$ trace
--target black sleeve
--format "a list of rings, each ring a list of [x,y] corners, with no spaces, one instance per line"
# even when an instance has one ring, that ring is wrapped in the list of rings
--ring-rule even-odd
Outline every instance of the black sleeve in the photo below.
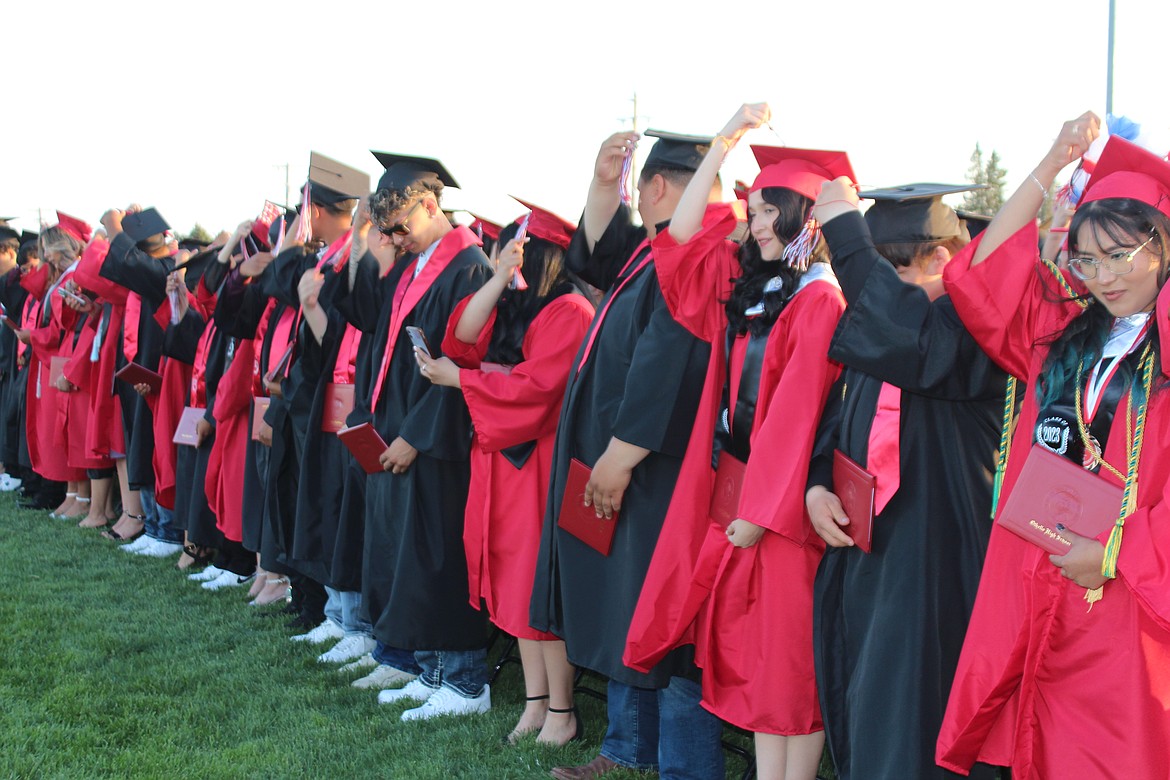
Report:
[[[301,278],[306,271],[315,266],[316,256],[305,252],[302,246],[294,246],[279,253],[262,276],[268,295],[290,306],[299,307],[300,303],[298,289]]]
[[[238,268],[232,270],[227,276],[218,294],[214,316],[216,324],[225,334],[235,338],[253,339],[269,300],[263,280],[264,274],[254,279],[250,280],[240,275]]]
[[[820,485],[832,490],[833,486],[832,474],[833,454],[838,445],[843,404],[843,399],[846,386],[846,373],[843,372],[830,390],[829,396],[818,423],[806,485],[806,490],[816,485]]]
[[[630,208],[623,204],[618,208],[603,234],[590,252],[584,229],[576,231],[565,256],[566,267],[587,283],[604,292],[612,286],[620,271],[638,245],[646,236],[646,229],[632,225]]]
[[[202,276],[202,283],[207,290],[218,295],[220,288],[232,269],[229,263],[219,263],[217,259],[213,259],[207,265]]]
[[[350,324],[365,333],[373,333],[377,330],[383,295],[388,283],[396,285],[405,262],[400,261],[390,272],[391,280],[381,279],[380,268],[375,257],[368,251],[360,258],[352,289],[349,283],[348,267],[341,272],[346,277],[333,299],[334,306]]]
[[[143,310],[154,311],[165,300],[167,276],[174,270],[173,258],[154,258],[139,250],[133,241],[124,233],[118,233],[111,242],[108,254],[100,269],[101,276],[141,296],[144,302]]]
[[[195,308],[189,307],[178,323],[168,325],[164,335],[162,353],[189,366],[194,364],[199,341],[206,326],[206,321]]]
[[[902,281],[891,264],[877,253],[863,217],[855,211],[833,219],[822,228],[832,256],[833,266],[848,304],[830,346],[829,357],[910,392],[952,400],[975,400],[1002,393],[1003,376],[964,328],[947,295],[932,302],[922,287]]]

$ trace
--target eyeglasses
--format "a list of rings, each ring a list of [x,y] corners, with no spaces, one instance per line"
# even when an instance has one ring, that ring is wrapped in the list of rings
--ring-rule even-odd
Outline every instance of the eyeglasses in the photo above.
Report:
[[[1069,258],[1068,265],[1073,274],[1082,280],[1090,280],[1097,277],[1099,268],[1103,267],[1116,277],[1130,273],[1133,269],[1133,261],[1135,256],[1149,245],[1155,236],[1152,232],[1150,237],[1140,245],[1131,250],[1115,252],[1099,260],[1083,256]]]
[[[407,211],[400,222],[389,227],[385,227],[379,226],[380,233],[389,239],[395,235],[402,236],[410,235],[410,229],[406,222],[414,211],[424,202],[419,200]]]

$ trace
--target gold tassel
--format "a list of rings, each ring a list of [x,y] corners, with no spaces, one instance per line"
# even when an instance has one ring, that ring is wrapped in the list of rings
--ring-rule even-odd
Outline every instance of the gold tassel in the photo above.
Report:
[[[1089,606],[1087,612],[1091,612],[1092,606],[1103,598],[1103,585],[1102,587],[1091,589],[1086,589],[1084,597]]]

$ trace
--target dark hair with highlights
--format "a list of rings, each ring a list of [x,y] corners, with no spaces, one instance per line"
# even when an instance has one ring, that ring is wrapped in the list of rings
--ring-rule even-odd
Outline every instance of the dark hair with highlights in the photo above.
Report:
[[[1082,299],[1088,303],[1087,308],[1060,332],[1041,342],[1051,345],[1041,372],[1037,389],[1037,398],[1042,406],[1055,402],[1063,395],[1067,382],[1075,381],[1080,365],[1092,366],[1099,360],[1112,328],[1113,316],[1091,295],[1087,294],[1078,298],[1054,297],[1059,301]],[[1131,246],[1137,237],[1153,236],[1147,250],[1160,256],[1158,275],[1159,289],[1165,284],[1170,266],[1170,219],[1153,207],[1140,201],[1126,198],[1110,198],[1090,202],[1078,208],[1072,220],[1069,231],[1069,254],[1077,250],[1077,239],[1082,229],[1089,229],[1121,246]],[[1156,318],[1150,318],[1149,338],[1154,352],[1156,376],[1160,371],[1161,362]],[[1123,361],[1118,371],[1127,382],[1132,382],[1132,369]]]

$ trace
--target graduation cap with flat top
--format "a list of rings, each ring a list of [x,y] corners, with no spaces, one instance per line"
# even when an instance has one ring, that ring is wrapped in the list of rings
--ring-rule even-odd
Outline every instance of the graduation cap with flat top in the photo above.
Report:
[[[966,228],[954,209],[941,202],[943,196],[977,190],[986,189],[986,185],[922,183],[904,185],[860,192],[858,197],[875,200],[875,204],[866,212],[865,217],[875,244],[918,243],[941,241],[966,235]]]
[[[8,240],[15,241],[19,241],[21,235],[18,231],[6,225],[0,225],[0,241],[4,241]]]
[[[650,151],[644,163],[644,167],[660,167],[694,172],[698,169],[714,140],[714,136],[687,135],[649,129],[644,132],[645,136],[658,139]]]
[[[416,188],[424,182],[440,182],[445,186],[459,188],[459,184],[441,162],[432,158],[397,154],[370,150],[385,170],[378,183],[378,190],[404,191],[411,188]]]
[[[311,152],[308,180],[309,179],[312,199],[316,202],[332,205],[345,201],[364,197],[370,193],[370,176],[365,173],[319,153]]]
[[[122,229],[136,244],[153,236],[164,233],[170,229],[169,225],[155,208],[149,208],[139,212],[125,214],[122,223]]]

